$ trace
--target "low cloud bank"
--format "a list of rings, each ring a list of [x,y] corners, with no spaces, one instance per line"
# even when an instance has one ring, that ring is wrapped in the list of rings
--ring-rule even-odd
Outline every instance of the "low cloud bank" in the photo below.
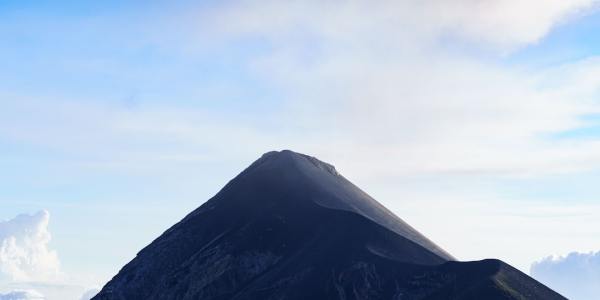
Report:
[[[81,296],[80,300],[89,300],[91,299],[99,293],[100,291],[101,290],[95,288],[87,291]]]
[[[570,299],[575,300],[581,300],[596,299],[600,293],[600,251],[596,252],[584,253],[573,252],[565,256],[554,256],[548,257],[532,264],[530,274],[536,279]]]
[[[43,210],[33,215],[22,214],[8,221],[0,221],[0,279],[15,281],[34,281],[43,282],[55,280],[60,274],[60,263],[56,252],[49,249],[48,245],[51,239],[51,236],[48,230],[50,215],[48,211]]]
[[[16,290],[5,294],[0,293],[0,300],[45,300],[46,298],[40,293],[34,290]]]

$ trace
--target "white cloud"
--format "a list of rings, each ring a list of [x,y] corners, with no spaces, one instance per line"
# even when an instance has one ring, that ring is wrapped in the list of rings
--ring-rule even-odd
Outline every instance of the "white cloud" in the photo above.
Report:
[[[99,290],[95,288],[88,288],[97,284],[97,278],[87,278],[86,274],[75,276],[69,276],[62,271],[59,259],[56,251],[51,249],[49,245],[51,237],[48,227],[50,219],[49,211],[43,210],[32,215],[22,214],[10,220],[0,222],[0,300],[36,300],[41,299],[56,300],[83,299],[90,300]]]
[[[598,1],[590,0],[573,0],[569,1],[555,0],[520,1],[516,0],[489,0],[479,1],[465,0],[463,1],[429,1],[438,7],[438,13],[445,16],[449,11],[454,15],[451,19],[451,23],[454,30],[469,37],[506,47],[517,46],[536,42],[543,37],[558,23],[565,21],[570,17],[578,16],[591,8]]]
[[[93,298],[95,296],[100,292],[100,289],[95,288],[87,291],[81,296],[80,300],[89,300]]]
[[[47,211],[41,211],[33,215],[22,214],[11,220],[0,222],[0,278],[15,281],[49,281],[56,280],[60,275],[60,263],[57,255],[55,251],[49,249],[48,245],[51,239],[51,236],[48,230],[48,225],[50,216]]]
[[[259,153],[275,149],[288,148],[309,153],[366,176],[399,175],[426,173],[489,174],[516,176],[544,175],[593,169],[600,165],[600,143],[595,140],[551,140],[545,136],[579,127],[586,124],[579,118],[583,115],[600,112],[595,86],[600,85],[600,60],[593,58],[537,72],[525,72],[464,58],[408,56],[382,59],[378,57],[362,58],[338,52],[325,56],[326,62],[305,67],[302,60],[293,55],[276,52],[273,57],[257,61],[264,79],[285,91],[285,104],[280,108],[257,115],[255,119],[243,120],[225,113],[198,109],[180,109],[166,106],[140,107],[134,110],[90,104],[84,105],[69,101],[51,102],[22,98],[13,104],[5,105],[0,120],[0,133],[15,140],[68,153],[83,160],[79,162],[85,166],[108,168],[175,168],[186,162],[206,162],[217,157],[242,157],[251,159]],[[246,147],[231,147],[232,140]],[[18,116],[31,115],[35,120]]]
[[[0,285],[0,295],[4,295],[18,296],[23,295],[31,297],[42,297],[46,300],[78,300],[82,299],[89,300],[94,295],[94,291],[99,291],[95,288],[86,287],[83,285],[63,283],[46,283],[24,282],[10,282],[6,283],[2,282]],[[79,281],[75,278],[67,281],[71,282]],[[0,296],[0,300],[4,300],[1,296]]]
[[[532,264],[531,269],[531,276],[573,300],[585,300],[597,298],[600,293],[600,252],[583,253],[573,252],[565,256],[554,256],[548,257]]]
[[[289,33],[317,33],[322,37],[332,40],[349,42],[358,38],[379,42],[402,43],[408,38],[420,41],[429,41],[448,34],[478,43],[485,43],[505,50],[536,42],[543,37],[557,24],[587,12],[597,4],[598,0],[573,0],[569,1],[555,0],[546,1],[490,0],[477,1],[469,0],[441,1],[430,0],[422,1],[362,1],[248,1],[236,2],[223,14],[217,14],[220,27],[227,32],[260,34],[275,38],[283,38],[289,41],[300,36],[289,37]]]
[[[34,290],[17,290],[4,294],[0,293],[0,300],[44,300],[46,299],[43,294],[40,293]]]
[[[213,14],[219,27],[233,39],[238,35],[265,38],[272,51],[249,62],[260,77],[282,92],[287,104],[272,123],[287,132],[288,136],[270,136],[282,145],[313,153],[342,165],[354,165],[368,157],[363,167],[382,166],[380,170],[360,170],[363,174],[372,171],[381,174],[393,169],[394,174],[437,173],[479,173],[522,176],[578,171],[593,168],[600,164],[599,143],[595,141],[556,141],[545,137],[583,125],[580,116],[599,112],[598,89],[591,88],[600,84],[600,63],[596,57],[542,70],[531,70],[507,65],[444,47],[449,35],[467,38],[475,49],[491,47],[502,53],[536,41],[545,36],[551,28],[570,16],[588,12],[597,1],[458,1],[345,2],[260,2],[248,1]],[[372,161],[385,156],[385,163]],[[345,156],[340,158],[340,148]]]

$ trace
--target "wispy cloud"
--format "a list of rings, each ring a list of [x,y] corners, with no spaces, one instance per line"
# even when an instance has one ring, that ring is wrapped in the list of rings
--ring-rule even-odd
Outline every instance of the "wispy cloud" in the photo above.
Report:
[[[582,170],[596,165],[598,144],[593,141],[563,142],[544,139],[545,134],[578,128],[582,114],[598,111],[597,91],[589,88],[599,83],[592,74],[598,74],[597,58],[541,70],[525,70],[500,64],[501,56],[472,55],[455,50],[447,43],[463,44],[487,53],[489,45],[506,44],[513,48],[536,42],[558,23],[592,5],[593,1],[539,3],[535,1],[523,6],[515,1],[482,2],[477,4],[469,1],[442,2],[387,2],[377,5],[361,2],[326,4],[309,1],[295,4],[271,3],[262,6],[251,1],[241,6],[233,6],[215,18],[227,34],[236,37],[265,38],[272,47],[271,52],[256,58],[252,63],[257,73],[284,93],[288,109],[283,111],[288,129],[313,152],[340,160],[336,152],[343,148],[347,159],[343,164],[359,161],[358,157],[385,157],[386,163],[374,162],[368,165],[395,166],[392,172],[481,173],[518,176]],[[263,15],[278,15],[271,20]],[[449,39],[449,34],[460,38]],[[506,50],[496,45],[493,49]]]
[[[384,167],[374,170],[362,170],[364,174],[405,173],[492,174],[515,176],[543,175],[592,169],[600,164],[599,143],[594,140],[551,139],[547,137],[584,126],[580,116],[600,111],[596,87],[600,82],[600,63],[596,57],[544,69],[529,70],[501,64],[502,53],[537,41],[561,22],[590,11],[596,1],[521,2],[508,0],[483,2],[462,1],[382,2],[376,5],[363,1],[322,3],[317,1],[260,3],[247,1],[188,11],[178,21],[168,17],[158,18],[168,29],[179,23],[184,29],[176,35],[183,40],[174,44],[160,38],[164,31],[146,32],[148,43],[170,47],[185,47],[185,43],[224,49],[245,43],[261,43],[268,46],[256,54],[239,57],[240,68],[249,68],[257,80],[278,94],[277,104],[267,110],[248,113],[234,113],[232,107],[206,109],[163,104],[129,106],[88,101],[18,97],[4,107],[0,133],[6,137],[85,157],[89,166],[133,167],[187,161],[203,161],[217,153],[237,157],[244,156],[232,143],[243,144],[246,152],[259,153],[275,148],[291,148],[312,153],[356,169]],[[200,61],[205,52],[191,50],[186,55]],[[455,50],[468,45],[475,53]],[[377,157],[386,157],[386,164],[376,161]]]
[[[231,3],[225,13],[216,15],[221,28],[237,33],[259,34],[272,38],[284,39],[291,44],[303,35],[290,35],[290,33],[317,33],[320,37],[337,42],[356,42],[358,37],[363,40],[392,45],[402,45],[408,39],[422,43],[410,45],[403,45],[403,48],[413,47],[420,48],[424,42],[433,42],[445,35],[466,39],[476,43],[485,43],[491,46],[505,50],[536,42],[542,38],[556,25],[589,12],[598,1],[592,0],[558,1],[529,1],[525,3],[513,0],[489,1],[478,1],[461,0],[452,2],[434,1],[382,1],[374,4],[368,1],[330,1],[325,3],[318,1],[287,2],[267,1],[244,1]],[[357,46],[376,46],[372,44],[348,43]]]

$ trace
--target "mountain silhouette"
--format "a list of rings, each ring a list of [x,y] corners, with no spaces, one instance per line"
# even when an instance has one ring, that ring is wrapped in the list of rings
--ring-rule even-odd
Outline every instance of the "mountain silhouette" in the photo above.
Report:
[[[265,154],[225,186],[220,192],[167,231],[145,248],[110,281],[94,299],[400,299],[566,299],[514,268],[498,260],[487,260],[472,262],[458,262],[448,253],[421,234],[338,173],[333,166],[306,155],[286,150]]]

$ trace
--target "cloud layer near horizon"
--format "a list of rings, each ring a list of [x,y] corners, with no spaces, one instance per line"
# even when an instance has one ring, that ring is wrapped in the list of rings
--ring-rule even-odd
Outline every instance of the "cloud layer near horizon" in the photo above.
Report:
[[[2,294],[4,293],[0,293],[0,300],[44,300],[46,299],[43,294],[40,293],[34,290],[16,290],[8,293]]]
[[[574,300],[587,300],[597,298],[600,293],[600,251],[585,253],[573,252],[565,256],[551,256],[532,264],[531,269],[531,276],[554,289],[568,298]]]

